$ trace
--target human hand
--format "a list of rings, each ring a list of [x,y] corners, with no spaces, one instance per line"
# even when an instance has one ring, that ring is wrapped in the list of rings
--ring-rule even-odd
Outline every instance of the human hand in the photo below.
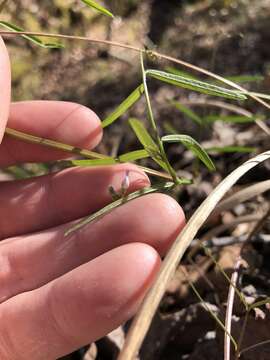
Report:
[[[96,211],[111,201],[108,189],[111,184],[118,191],[126,171],[129,170],[130,182],[129,192],[149,185],[149,180],[136,166],[129,164],[90,168],[73,168],[57,173],[25,180],[1,182],[0,187],[0,310],[0,359],[7,360],[36,359],[55,359],[103,336],[131,317],[136,311],[140,302],[155,276],[160,264],[160,255],[164,254],[184,224],[184,215],[178,204],[170,197],[160,194],[153,194],[131,201],[69,236],[63,237],[72,221]],[[8,56],[4,44],[0,38],[0,136],[4,133],[6,122],[12,128],[78,146],[92,148],[101,140],[102,130],[97,116],[87,108],[73,103],[32,101],[11,104],[9,117],[10,89],[10,77]],[[14,164],[33,161],[37,162],[54,160],[65,157],[65,153],[26,143],[4,136],[0,149],[0,166],[5,167]]]

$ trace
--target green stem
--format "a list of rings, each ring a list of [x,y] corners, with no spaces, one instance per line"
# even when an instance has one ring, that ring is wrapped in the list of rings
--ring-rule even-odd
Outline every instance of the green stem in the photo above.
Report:
[[[116,208],[127,202],[128,202],[137,198],[151,193],[170,190],[176,185],[172,182],[166,182],[166,183],[159,185],[154,186],[152,187],[148,187],[138,190],[111,203],[92,215],[86,217],[77,223],[72,227],[68,229],[65,233],[65,236],[67,236],[78,230],[93,221],[97,219],[106,214],[115,208]]]
[[[123,163],[119,159],[115,159],[111,157],[95,152],[59,142],[57,141],[39,137],[34,135],[25,133],[8,127],[5,130],[5,134],[11,137],[30,143],[45,146],[59,150],[82,156],[89,159],[106,159],[115,161],[115,163]],[[145,167],[137,165],[140,168],[145,172],[151,175],[157,176],[168,180],[172,180],[172,177],[168,174],[155,170]],[[182,184],[188,184],[191,183],[182,178]]]
[[[160,152],[160,154],[164,162],[166,163],[168,171],[172,178],[175,184],[179,184],[179,181],[181,181],[177,176],[174,170],[171,166],[166,155],[163,144],[160,138],[157,126],[154,117],[153,113],[149,94],[147,85],[145,68],[144,67],[143,56],[144,52],[140,52],[140,58],[142,74],[143,79],[144,91],[147,107],[148,111],[148,115],[154,134],[155,139]]]

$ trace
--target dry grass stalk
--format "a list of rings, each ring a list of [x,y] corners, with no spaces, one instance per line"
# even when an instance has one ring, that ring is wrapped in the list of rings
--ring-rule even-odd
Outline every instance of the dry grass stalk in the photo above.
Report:
[[[172,246],[164,261],[160,271],[154,284],[148,293],[138,313],[134,319],[130,329],[123,349],[117,360],[131,360],[135,359],[138,352],[150,325],[157,308],[166,290],[168,282],[173,275],[183,255],[198,231],[218,203],[224,195],[237,181],[241,177],[248,171],[262,162],[270,158],[270,150],[249,160],[235,170],[223,180],[201,205],[192,216],[187,224]]]

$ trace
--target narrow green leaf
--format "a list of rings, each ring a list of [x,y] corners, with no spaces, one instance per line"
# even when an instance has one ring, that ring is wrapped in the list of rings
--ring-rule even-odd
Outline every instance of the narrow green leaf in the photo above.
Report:
[[[150,148],[157,149],[157,146],[149,133],[141,121],[140,121],[136,119],[132,118],[128,120],[132,128],[133,129],[142,145],[146,148]]]
[[[208,115],[203,118],[206,122],[210,122],[211,123],[217,121],[221,121],[231,123],[248,123],[253,122],[258,118],[256,117],[249,117],[241,115],[230,115],[226,116],[220,115]]]
[[[138,139],[144,147],[145,149],[148,153],[150,157],[160,165],[163,169],[167,171],[169,169],[168,168],[166,164],[162,159],[159,148],[150,135],[145,127],[142,122],[136,119],[132,118],[133,119],[129,119],[129,123],[136,135]]]
[[[220,153],[252,153],[256,151],[256,148],[254,147],[236,146],[227,146],[223,147],[212,147],[205,149],[207,152]]]
[[[173,134],[177,134],[177,131],[173,125],[167,121],[164,121],[163,125],[165,130],[166,130],[166,132]]]
[[[187,78],[195,80],[200,80],[192,74],[186,71],[180,70],[176,68],[169,66],[165,68],[166,71],[173,74],[185,77],[186,78]]]
[[[144,149],[140,149],[142,150],[137,150],[120,155],[118,158],[120,161],[121,162],[128,162],[137,160],[149,157],[149,153]]]
[[[61,48],[65,47],[61,44],[57,43],[45,43],[37,37],[32,35],[22,35],[22,37],[26,39],[43,48]],[[0,26],[2,26],[7,29],[16,32],[23,32],[24,30],[16,25],[4,21],[0,21]]]
[[[189,108],[185,106],[179,102],[175,101],[171,101],[171,104],[177,109],[183,113],[189,118],[196,123],[200,125],[203,125],[203,121],[201,117],[199,116],[193,111]]]
[[[215,170],[215,166],[211,159],[207,153],[201,146],[198,142],[191,137],[187,135],[179,134],[175,135],[169,135],[162,137],[161,141],[170,143],[173,142],[179,142],[183,144],[184,146],[190,150],[205,164],[209,170]]]
[[[105,15],[113,18],[114,16],[109,10],[99,4],[95,1],[91,0],[80,0],[89,7],[93,8],[99,12]]]
[[[88,224],[101,217],[102,216],[106,215],[107,213],[127,202],[137,198],[148,194],[151,193],[163,191],[167,191],[171,189],[175,186],[175,184],[171,182],[166,182],[166,183],[159,185],[158,185],[151,187],[147,187],[143,188],[125,196],[125,197],[119,199],[106,206],[95,213],[88,216],[79,221],[65,232],[64,236],[67,236],[78,230]]]
[[[69,164],[74,166],[78,166],[85,167],[93,166],[108,165],[115,164],[118,162],[113,158],[108,158],[110,157],[103,159],[93,159],[77,160],[68,160],[64,161],[67,165]]]
[[[240,100],[244,100],[248,98],[245,95],[239,91],[235,90],[231,90],[218,86],[205,82],[200,81],[193,79],[165,72],[156,70],[150,70],[152,69],[146,71],[146,74],[154,78],[167,83],[177,86],[185,88],[203,93],[210,95],[218,96],[231,99]]]
[[[129,109],[133,104],[139,100],[144,91],[144,87],[142,83],[120,104],[105,120],[102,121],[102,127],[104,128],[111,124],[115,121]]]
[[[264,76],[263,76],[259,74],[252,75],[248,74],[242,74],[244,75],[229,76],[227,77],[226,75],[225,79],[238,83],[241,83],[260,82],[264,80]]]

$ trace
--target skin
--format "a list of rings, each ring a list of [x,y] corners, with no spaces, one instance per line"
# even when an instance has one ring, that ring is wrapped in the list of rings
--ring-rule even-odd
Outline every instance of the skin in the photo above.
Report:
[[[126,172],[129,169],[130,182],[129,193],[150,184],[148,178],[133,164],[90,168],[74,168],[45,176],[20,181],[2,182],[0,188],[0,324],[0,360],[29,359],[41,360],[55,359],[103,336],[133,316],[147,290],[153,281],[160,265],[160,256],[164,255],[185,223],[184,215],[179,205],[170,197],[160,194],[151,194],[123,205],[95,222],[64,238],[64,233],[73,221],[99,209],[112,201],[107,188],[111,185],[118,191]],[[102,131],[98,117],[89,109],[73,103],[50,101],[31,101],[10,104],[10,72],[8,55],[4,43],[0,38],[0,137],[4,134],[5,124],[13,128],[67,143],[91,149],[99,143],[102,137]],[[33,161],[46,161],[64,158],[67,154],[37,145],[27,144],[4,136],[0,148],[0,167]]]

